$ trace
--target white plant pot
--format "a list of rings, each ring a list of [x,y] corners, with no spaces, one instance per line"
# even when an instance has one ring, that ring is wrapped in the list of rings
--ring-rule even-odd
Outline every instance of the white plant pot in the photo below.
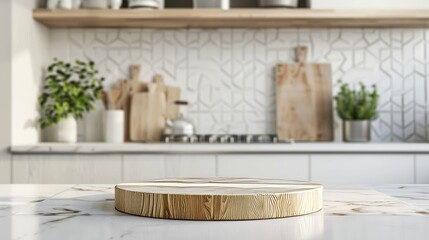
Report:
[[[104,123],[104,128],[105,142],[110,143],[123,143],[124,141],[124,128],[125,120],[124,122],[125,116],[124,111],[120,110],[109,110],[105,112]]]
[[[57,134],[57,138],[58,142],[69,143],[76,143],[77,141],[77,122],[75,118],[71,115],[69,115],[68,118],[62,120],[58,123]]]

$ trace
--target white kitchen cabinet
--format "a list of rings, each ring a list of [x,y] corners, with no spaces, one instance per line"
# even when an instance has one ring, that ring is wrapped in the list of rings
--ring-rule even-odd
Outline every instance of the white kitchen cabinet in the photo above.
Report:
[[[0,184],[7,184],[11,183],[11,155],[7,153],[4,153],[0,151]]]
[[[123,178],[123,182],[132,182],[145,180],[156,179],[165,177],[165,166],[164,155],[160,154],[150,154],[146,155],[123,155],[123,173],[122,171]]]
[[[125,182],[146,180],[150,179],[167,178],[194,177],[211,177],[216,175],[216,155],[174,155],[152,154],[150,155],[124,155],[124,162],[123,179]]]
[[[311,155],[311,180],[319,183],[331,185],[368,185],[391,184],[410,184],[414,183],[414,155],[390,154],[371,155],[363,154],[344,154],[342,155]]]
[[[429,184],[429,155],[416,155],[416,183],[421,184]]]
[[[218,155],[218,175],[226,177],[238,177],[263,178],[297,180],[309,180],[309,162],[308,155],[271,154],[261,154],[243,155]]]
[[[90,183],[94,184],[111,183],[121,183],[121,155],[14,155],[12,167],[13,183],[20,184],[79,184]]]
[[[179,155],[165,155],[165,177],[169,178],[184,177],[212,177],[216,176],[216,155],[202,155],[198,154],[194,155]]]

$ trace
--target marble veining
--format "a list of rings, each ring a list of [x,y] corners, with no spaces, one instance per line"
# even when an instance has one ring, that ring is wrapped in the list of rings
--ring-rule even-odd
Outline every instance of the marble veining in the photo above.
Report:
[[[427,185],[418,185],[414,184],[412,185],[385,185],[375,188],[379,191],[386,194],[418,207],[425,209],[429,211],[429,189]]]
[[[6,210],[0,220],[0,239],[36,239],[40,240],[63,239],[149,239],[153,240],[182,239],[267,239],[315,239],[326,240],[354,239],[426,239],[429,234],[429,212],[421,207],[429,204],[427,196],[429,185],[400,185],[382,186],[374,189],[326,188],[324,194],[324,211],[300,217],[282,219],[255,221],[221,222],[178,221],[145,218],[130,216],[117,212],[114,208],[114,185],[0,185],[1,209]]]

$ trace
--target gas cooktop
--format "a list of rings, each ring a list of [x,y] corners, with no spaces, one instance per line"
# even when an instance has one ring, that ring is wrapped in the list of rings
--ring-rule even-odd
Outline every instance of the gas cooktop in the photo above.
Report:
[[[226,144],[243,143],[279,143],[277,135],[215,135],[212,134],[208,135],[164,135],[161,140],[166,143],[222,143]]]

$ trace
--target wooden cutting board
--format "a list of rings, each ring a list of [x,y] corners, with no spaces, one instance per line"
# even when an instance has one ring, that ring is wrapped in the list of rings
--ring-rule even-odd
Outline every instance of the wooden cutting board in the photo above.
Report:
[[[333,141],[333,107],[332,84],[332,72],[330,64],[306,63],[308,47],[298,47],[297,51],[298,59],[298,63],[282,64],[277,65],[276,87],[277,95],[277,132],[280,141],[292,140],[301,141]]]
[[[130,116],[130,127],[129,132],[131,141],[138,142],[159,142],[161,138],[166,122],[165,117],[166,101],[165,94],[161,92],[156,92],[156,86],[153,84],[148,84],[149,92],[139,93],[133,94],[132,98]]]
[[[154,81],[157,87],[156,86],[156,91],[165,93],[167,106],[166,113],[166,118],[171,120],[175,119],[179,117],[180,111],[179,106],[175,104],[175,102],[180,100],[181,96],[181,89],[177,87],[166,86],[163,78],[162,75],[156,75],[154,79]]]
[[[176,179],[156,180],[137,183],[120,184],[115,187],[115,208],[122,212],[139,216],[172,219],[201,220],[252,220],[289,217],[303,215],[316,212],[323,208],[323,188],[320,184],[279,180],[246,179],[234,178],[214,178],[202,179],[194,178],[192,179]]]
[[[181,98],[181,89],[177,87],[168,87],[166,88],[167,104],[167,119],[173,120],[179,117],[180,112],[180,108],[175,102],[180,100]]]
[[[141,92],[148,91],[147,83],[140,81],[139,77],[141,69],[140,65],[132,65],[130,68],[131,75],[131,79],[119,81],[118,87],[121,91],[117,106],[120,109],[124,110],[125,114],[125,128],[124,126],[125,131],[124,135],[127,142],[131,141],[130,134],[130,119],[131,99],[132,95]]]

